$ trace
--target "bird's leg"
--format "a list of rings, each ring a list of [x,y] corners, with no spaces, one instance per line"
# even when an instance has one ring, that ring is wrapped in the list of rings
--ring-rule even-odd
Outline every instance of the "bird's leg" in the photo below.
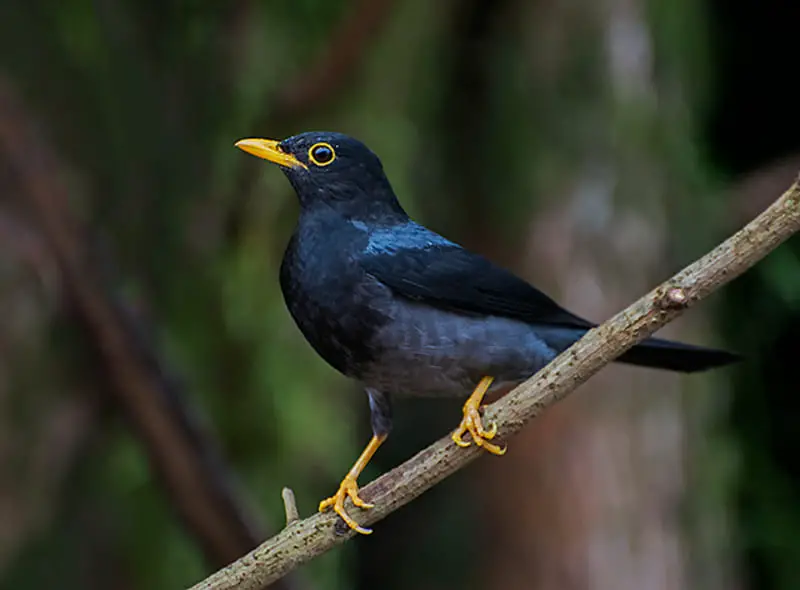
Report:
[[[460,447],[469,447],[472,442],[463,440],[463,435],[469,433],[476,445],[495,455],[504,455],[507,449],[488,442],[494,438],[497,432],[497,423],[492,423],[488,430],[484,428],[480,412],[480,407],[485,394],[493,381],[493,377],[484,376],[463,406],[463,418],[457,430],[453,432],[451,438]]]
[[[364,509],[368,509],[374,506],[362,500],[358,495],[357,478],[380,446],[387,438],[392,426],[392,406],[390,397],[374,389],[368,388],[367,392],[369,399],[373,437],[356,462],[342,481],[336,494],[320,503],[319,508],[320,512],[332,507],[350,528],[362,534],[370,534],[372,530],[359,526],[347,513],[344,508],[344,502],[349,496],[355,506]]]
[[[363,534],[370,534],[372,530],[360,526],[345,511],[344,502],[348,496],[355,506],[366,510],[374,506],[366,502],[359,497],[357,479],[371,458],[387,437],[374,435],[356,462],[342,481],[336,494],[321,502],[319,506],[319,512],[332,508],[344,521],[351,529]]]

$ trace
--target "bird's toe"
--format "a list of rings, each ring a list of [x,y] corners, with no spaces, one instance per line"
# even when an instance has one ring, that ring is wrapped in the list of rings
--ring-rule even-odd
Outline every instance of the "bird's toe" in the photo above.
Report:
[[[358,486],[356,480],[348,475],[343,479],[337,492],[332,496],[320,502],[319,507],[321,513],[333,507],[334,512],[339,515],[349,528],[361,534],[371,534],[373,530],[360,526],[347,512],[344,505],[345,500],[349,497],[355,506],[362,509],[371,509],[374,505],[363,500],[358,494]]]

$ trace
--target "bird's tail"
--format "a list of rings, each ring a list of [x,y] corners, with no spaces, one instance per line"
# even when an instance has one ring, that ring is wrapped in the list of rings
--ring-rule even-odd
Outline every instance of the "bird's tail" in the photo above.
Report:
[[[705,370],[730,364],[741,359],[738,355],[722,350],[681,343],[662,339],[650,338],[631,348],[617,359],[618,362],[635,365],[689,373]]]
[[[657,368],[688,373],[701,371],[734,363],[741,359],[738,355],[723,350],[715,349],[656,338],[649,338],[636,345],[617,358],[616,362],[653,368]],[[586,329],[577,328],[566,328],[561,327],[541,333],[547,344],[561,353],[586,333]]]

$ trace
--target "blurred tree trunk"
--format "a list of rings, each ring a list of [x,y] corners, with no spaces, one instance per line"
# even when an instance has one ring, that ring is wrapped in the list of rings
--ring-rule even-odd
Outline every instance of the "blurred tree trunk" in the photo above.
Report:
[[[571,309],[593,320],[604,320],[651,287],[670,270],[671,241],[682,234],[669,226],[675,198],[690,203],[697,179],[680,167],[681,150],[692,141],[684,110],[686,75],[675,52],[662,44],[681,43],[680,35],[661,40],[648,19],[660,17],[659,6],[640,0],[606,0],[600,3],[538,2],[520,9],[519,22],[525,31],[529,72],[538,103],[536,139],[540,156],[533,160],[533,194],[542,195],[540,209],[528,231],[527,258],[516,262],[516,268]],[[558,406],[513,440],[506,459],[482,461],[478,484],[492,541],[485,581],[503,589],[625,589],[730,588],[724,545],[700,565],[689,559],[695,548],[681,517],[693,491],[687,485],[691,468],[684,450],[693,442],[696,419],[686,412],[703,413],[703,404],[684,404],[680,387],[698,393],[704,377],[683,378],[661,371],[611,367],[585,385],[583,393]],[[685,322],[664,335],[701,342],[698,331]],[[672,18],[672,25],[689,26],[698,18],[687,6],[673,7],[686,13]],[[697,525],[720,528],[719,513],[707,513]]]

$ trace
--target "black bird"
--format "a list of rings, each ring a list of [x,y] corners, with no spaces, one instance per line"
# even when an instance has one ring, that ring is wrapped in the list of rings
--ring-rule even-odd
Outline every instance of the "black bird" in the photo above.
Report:
[[[235,145],[249,153],[280,165],[300,199],[301,212],[281,265],[280,282],[287,307],[308,342],[336,370],[363,383],[369,400],[373,438],[341,483],[338,493],[320,503],[320,511],[332,507],[353,530],[369,534],[346,513],[343,504],[348,495],[357,507],[370,508],[358,495],[357,477],[391,431],[391,395],[466,397],[461,424],[451,437],[460,447],[472,444],[461,437],[469,432],[473,443],[496,455],[506,450],[490,442],[496,433],[496,425],[486,428],[481,424],[480,405],[487,389],[523,382],[580,338],[594,324],[563,309],[550,298],[510,272],[411,220],[398,202],[378,157],[360,141],[339,133],[307,132],[283,140],[243,139]],[[738,357],[728,352],[652,338],[635,346],[616,360],[624,363],[691,373],[731,363]]]

